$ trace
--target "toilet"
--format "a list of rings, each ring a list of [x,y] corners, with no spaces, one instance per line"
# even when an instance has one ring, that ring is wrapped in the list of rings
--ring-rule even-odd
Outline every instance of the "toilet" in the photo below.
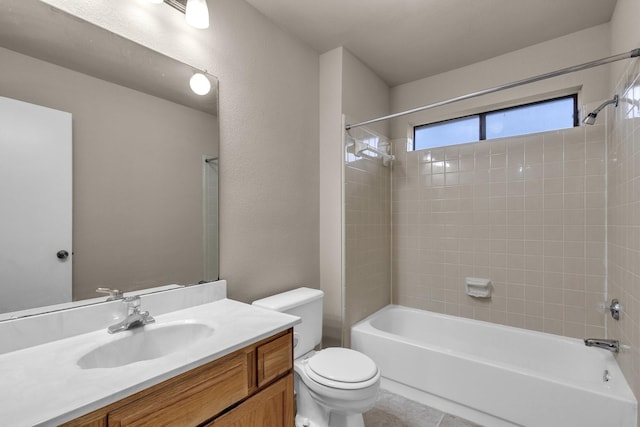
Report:
[[[296,427],[364,427],[362,413],[372,408],[375,404],[380,382],[380,372],[373,360],[361,353],[354,350],[336,347],[315,351],[315,347],[320,344],[322,335],[322,313],[323,291],[303,287],[252,302],[254,306],[286,313],[301,317],[301,323],[294,326],[294,386],[296,393],[297,411],[295,421]]]

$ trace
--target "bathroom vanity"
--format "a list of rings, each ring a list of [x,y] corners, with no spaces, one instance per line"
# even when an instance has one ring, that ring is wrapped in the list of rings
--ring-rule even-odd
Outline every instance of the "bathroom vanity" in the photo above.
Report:
[[[231,426],[240,427],[258,427],[266,425],[293,427],[294,412],[292,360],[292,329],[245,347],[219,359],[182,374],[62,425],[64,427],[87,427],[149,425],[173,425],[194,426],[202,424],[213,427]]]
[[[298,317],[259,308],[226,298],[226,282],[220,282],[142,296],[142,308],[154,316],[155,322],[142,327],[110,334],[106,328],[122,319],[123,302],[114,301],[83,308],[0,322],[0,342],[16,342],[20,335],[33,336],[33,331],[41,331],[42,341],[0,348],[0,425],[23,426],[131,426],[154,425],[197,426],[293,426],[294,412],[293,379],[293,326],[299,322]],[[213,285],[213,296],[207,294]]]

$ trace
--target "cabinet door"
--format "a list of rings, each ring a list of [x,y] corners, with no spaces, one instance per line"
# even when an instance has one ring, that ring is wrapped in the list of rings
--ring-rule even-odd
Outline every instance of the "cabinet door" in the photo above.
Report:
[[[107,427],[107,418],[106,414],[89,414],[89,415],[81,417],[63,424],[59,427]]]
[[[262,387],[272,381],[286,373],[293,367],[293,353],[292,334],[287,334],[276,339],[268,343],[261,345],[257,348],[257,373],[258,387]]]
[[[218,418],[208,425],[208,427],[294,427],[294,415],[293,374],[290,374],[255,395],[231,411]]]
[[[176,426],[187,427],[194,426],[206,421],[236,402],[248,396],[248,370],[246,354],[241,353],[221,363],[216,364],[209,371],[186,377],[184,380],[172,385],[169,389],[165,388],[118,409],[108,413],[108,427]]]

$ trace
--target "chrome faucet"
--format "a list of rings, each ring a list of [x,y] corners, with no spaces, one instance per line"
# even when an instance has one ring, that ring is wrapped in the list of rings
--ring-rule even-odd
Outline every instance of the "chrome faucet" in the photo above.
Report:
[[[96,291],[98,293],[108,294],[109,296],[106,301],[110,301],[124,298],[123,291],[122,291],[118,289],[104,288],[100,287],[102,288],[97,288]]]
[[[606,339],[599,339],[589,338],[584,340],[585,345],[591,347],[596,347],[605,349],[615,353],[619,353],[620,344],[618,340]]]
[[[108,327],[108,332],[112,334],[118,332],[133,329],[151,323],[155,322],[154,317],[150,316],[148,311],[140,311],[140,307],[141,301],[140,296],[130,296],[122,299],[123,303],[127,304],[127,317],[119,323],[112,325]]]

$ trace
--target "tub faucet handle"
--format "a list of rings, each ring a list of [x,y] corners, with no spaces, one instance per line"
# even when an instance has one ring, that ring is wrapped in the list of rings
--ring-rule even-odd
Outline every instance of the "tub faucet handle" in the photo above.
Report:
[[[621,306],[618,299],[612,299],[611,303],[609,307],[609,310],[614,320],[619,320],[620,316]]]

